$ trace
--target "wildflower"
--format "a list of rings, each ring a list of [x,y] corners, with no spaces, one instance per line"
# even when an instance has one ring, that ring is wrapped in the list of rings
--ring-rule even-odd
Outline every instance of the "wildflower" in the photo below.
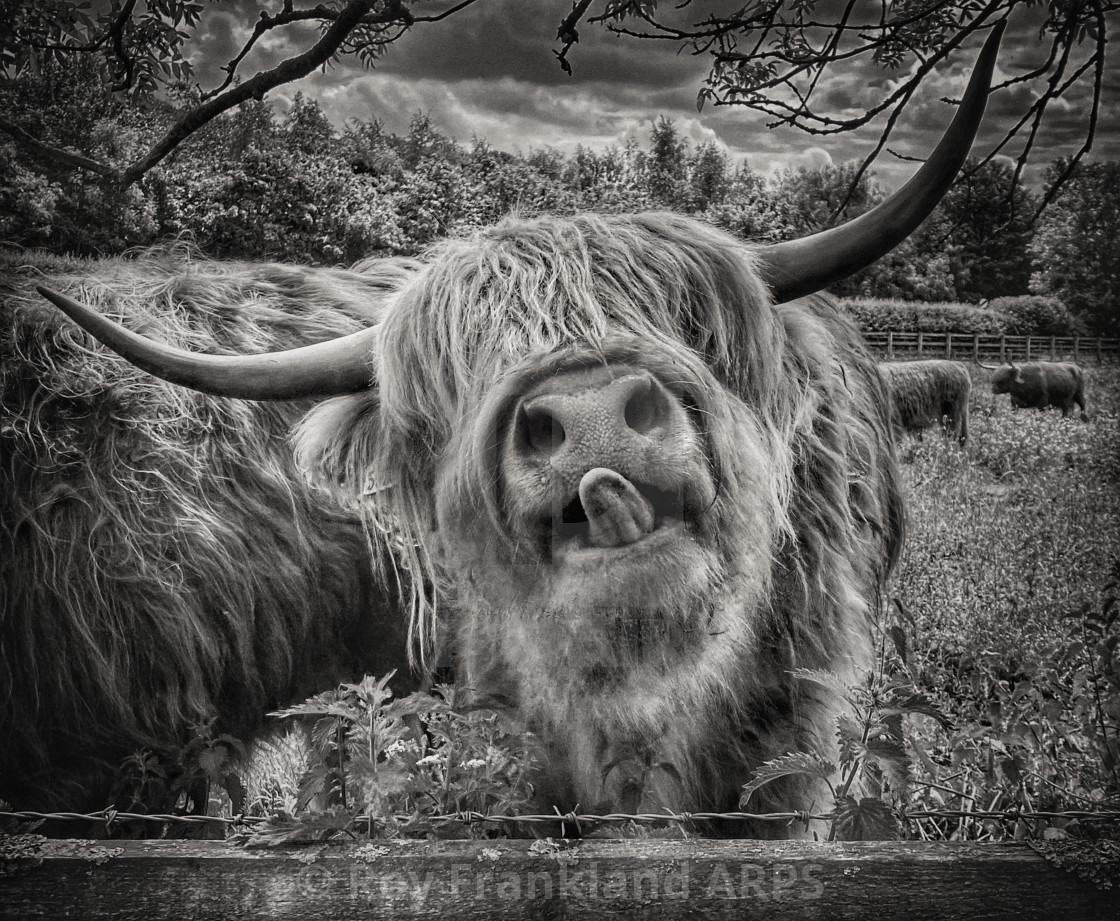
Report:
[[[415,740],[407,739],[401,739],[394,742],[385,749],[386,755],[390,757],[407,753],[414,753],[420,750]]]

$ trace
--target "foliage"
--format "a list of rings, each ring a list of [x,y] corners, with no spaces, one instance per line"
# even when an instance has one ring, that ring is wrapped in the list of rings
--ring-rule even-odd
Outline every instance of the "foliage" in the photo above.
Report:
[[[1030,244],[1035,271],[1031,279],[1031,292],[1058,297],[1096,335],[1120,335],[1120,163],[1112,162],[1073,165],[1060,159],[1047,172],[1047,191],[1056,190],[1057,183],[1072,169],[1051,206],[1043,214]]]
[[[678,136],[673,122],[662,115],[653,126],[650,139],[650,151],[647,158],[648,186],[651,200],[658,206],[673,209],[687,200],[686,165],[686,145]]]
[[[222,68],[227,75],[222,84],[204,93],[182,92],[195,71],[185,54],[196,31],[205,34],[203,19],[214,11],[192,0],[152,0],[142,5],[132,0],[117,0],[93,14],[86,0],[51,0],[47,4],[17,2],[0,7],[0,68],[6,76],[21,78],[63,61],[96,69],[96,89],[107,95],[130,96],[144,103],[153,102],[161,89],[179,96],[183,104],[175,119],[167,119],[166,130],[120,162],[74,154],[72,150],[39,137],[24,124],[1,118],[0,128],[33,155],[34,162],[72,171],[90,170],[118,188],[128,188],[145,176],[187,139],[225,113],[250,100],[261,101],[269,90],[300,79],[344,55],[353,54],[368,66],[381,56],[392,41],[416,24],[444,17],[414,16],[405,3],[368,0],[339,0],[306,10],[295,10],[289,2],[274,16],[262,11],[238,54]],[[238,79],[238,67],[260,40],[290,43],[290,56],[244,80]],[[295,29],[312,19],[323,29],[311,42]]]
[[[496,150],[480,137],[466,147],[441,134],[427,116],[418,113],[403,137],[388,133],[376,122],[353,121],[340,133],[331,126],[317,103],[299,95],[281,117],[267,103],[251,99],[207,123],[128,189],[96,171],[38,170],[12,141],[0,141],[0,240],[79,254],[113,252],[187,236],[211,256],[345,264],[374,254],[416,254],[441,236],[459,234],[493,223],[507,214],[591,210],[616,214],[662,206],[697,215],[752,242],[767,243],[812,233],[835,223],[838,210],[859,215],[885,197],[872,175],[850,164],[791,169],[767,179],[744,162],[733,166],[725,150],[710,141],[692,147],[668,118],[655,119],[646,148],[634,141],[597,151],[578,147],[570,156],[546,149],[518,155]],[[1082,238],[1059,247],[1061,222],[1040,223],[1045,232],[1029,239],[1024,219],[1033,203],[1006,168],[989,165],[969,170],[967,184],[951,191],[925,226],[883,258],[832,288],[837,295],[941,302],[1024,292],[1029,243],[1036,257],[1035,286],[1091,292],[1068,303],[1079,317],[1109,318],[1109,239]],[[124,100],[101,87],[90,60],[57,62],[0,85],[0,104],[47,142],[120,167],[160,136],[184,107],[198,103],[198,92],[182,87],[162,99]],[[1107,226],[1111,198],[1101,193],[1098,216],[1087,170],[1077,173],[1078,188],[1050,210],[1076,206],[1079,223]],[[995,322],[976,330],[968,318],[954,332],[999,331]]]
[[[4,4],[0,25],[0,68],[16,76],[42,67],[64,56],[66,48],[81,49],[88,55],[100,85],[133,96],[149,96],[162,84],[189,79],[194,74],[189,60],[182,56],[190,30],[198,26],[204,6],[193,0],[158,0],[141,5],[116,3],[95,6],[70,0],[37,0],[33,3],[17,2]]]
[[[1085,334],[1085,324],[1073,315],[1058,298],[1033,295],[1022,295],[1011,297],[1001,297],[988,302],[988,308],[1008,317],[1007,333],[1014,335],[1055,336],[1076,336]]]
[[[143,103],[180,92],[183,104],[162,133],[117,163],[93,155],[80,164],[72,149],[54,143],[20,121],[0,118],[0,126],[39,162],[68,170],[89,169],[124,187],[135,184],[196,131],[238,106],[349,57],[370,68],[405,34],[455,15],[466,20],[484,2],[472,0],[429,11],[415,0],[337,0],[296,8],[288,1],[278,11],[219,8],[192,0],[120,0],[92,5],[86,0],[11,0],[0,6],[0,70],[6,78],[22,78],[60,62],[88,61],[98,91]],[[810,0],[788,6],[772,0],[746,4],[717,20],[712,16],[691,25],[681,7],[650,0],[608,0],[593,21],[638,39],[668,40],[685,50],[712,56],[712,69],[697,104],[746,105],[793,126],[821,135],[856,129],[889,109],[881,140],[855,175],[857,180],[884,148],[903,109],[922,95],[917,87],[936,67],[972,50],[972,38],[1009,19],[1019,0],[1000,0],[980,6],[975,0],[888,4],[877,18]],[[995,151],[1025,128],[1033,139],[1053,103],[1089,84],[1094,91],[1088,126],[1096,123],[1105,70],[1108,18],[1116,2],[1052,2],[1043,16],[1016,15],[1012,21],[1050,45],[1050,54],[1032,73],[1008,79],[1006,87],[1028,80],[1039,83],[1039,97]],[[835,81],[820,77],[862,55],[879,67],[906,74],[889,93],[862,112],[836,101],[858,99],[859,93],[835,91]],[[221,68],[226,74],[219,84],[193,94],[181,94],[196,78],[191,54],[214,29],[243,37],[238,52]],[[573,71],[569,56],[592,4],[549,4],[558,22],[556,62],[567,74]],[[667,173],[654,169],[653,199],[675,202],[686,189],[674,165]],[[252,53],[265,47],[288,54],[248,78],[240,70]],[[1073,162],[1091,149],[1091,126]],[[1025,163],[1033,145],[1025,143],[1020,158]],[[492,40],[485,26],[472,30]]]
[[[284,121],[277,125],[269,108],[260,102],[243,106],[233,117],[214,124],[174,154],[174,169],[158,170],[147,183],[153,188],[164,233],[176,236],[191,235],[204,250],[248,258],[272,258],[295,262],[348,263],[372,254],[398,252],[404,243],[385,181],[355,172],[317,104],[298,96]],[[287,151],[283,157],[276,156],[277,147]]]
[[[4,135],[0,133],[0,238],[28,246],[48,246],[58,250],[80,252],[116,252],[150,241],[156,232],[155,207],[144,189],[138,186],[121,191],[96,173],[59,169],[34,169],[34,162]],[[160,117],[158,106],[138,106],[116,99],[98,85],[91,62],[85,61],[71,66],[49,66],[38,74],[0,83],[0,112],[20,120],[47,142],[76,149],[111,164],[121,163],[154,137]]]
[[[245,804],[245,792],[238,763],[245,759],[246,748],[240,740],[228,734],[214,732],[214,719],[192,727],[184,744],[175,750],[156,752],[149,749],[139,750],[126,757],[119,767],[111,796],[115,808],[125,812],[170,813],[182,815],[206,815],[211,813],[219,801],[235,814],[242,812]],[[194,834],[203,835],[214,829],[195,825]],[[180,829],[177,833],[190,835]]]
[[[846,298],[841,302],[845,312],[854,319],[860,329],[866,332],[880,331],[911,332],[948,332],[998,335],[1010,332],[1008,318],[990,305],[986,308],[957,303],[940,302],[920,303],[901,299],[877,298]]]
[[[278,809],[246,839],[251,846],[321,840],[362,831],[372,837],[480,837],[494,832],[489,826],[467,826],[450,818],[461,812],[512,814],[523,810],[532,793],[531,778],[539,757],[532,735],[495,710],[465,706],[452,686],[438,685],[432,694],[417,692],[395,701],[389,688],[392,673],[380,679],[370,677],[315,696],[304,703],[272,714],[278,718],[313,720],[306,762],[294,793],[294,810]],[[274,797],[288,805],[292,798]]]
[[[837,758],[832,764],[819,755],[791,753],[762,766],[744,789],[744,799],[765,784],[792,773],[828,780],[837,803],[833,831],[837,838],[1037,839],[1048,853],[1100,875],[1098,851],[1073,857],[1053,842],[1118,836],[1116,827],[1085,817],[1016,818],[1016,813],[1117,810],[1120,806],[1120,453],[1117,410],[1120,405],[1120,371],[1097,368],[1086,373],[1102,415],[1089,424],[1062,419],[1057,413],[1017,412],[988,392],[986,371],[974,370],[972,438],[967,451],[940,439],[905,442],[903,473],[911,530],[892,589],[895,601],[882,619],[877,661],[865,684],[848,689],[830,674],[802,673],[801,677],[848,701],[848,710],[837,720]]]
[[[1009,163],[998,161],[981,164],[970,158],[962,170],[961,180],[954,184],[942,199],[931,218],[924,223],[915,239],[915,245],[923,252],[944,254],[957,299],[972,302],[1009,295],[1024,294],[1028,289],[1031,266],[1027,247],[1032,231],[1031,222],[1037,207],[1035,199],[1024,187]]]
[[[830,4],[815,0],[784,4],[777,0],[760,0],[735,6],[719,16],[707,14],[689,21],[692,5],[659,4],[653,0],[610,0],[604,17],[612,31],[642,40],[675,43],[710,60],[710,71],[696,105],[744,106],[765,115],[768,123],[789,125],[814,135],[827,135],[862,127],[881,114],[887,114],[879,143],[860,166],[861,174],[889,143],[894,125],[908,106],[925,101],[920,83],[935,68],[960,54],[969,61],[980,39],[996,24],[1032,29],[1031,40],[1041,46],[1038,64],[1029,73],[1010,76],[996,90],[1018,86],[1025,80],[1038,80],[1037,99],[1017,122],[1008,125],[1002,139],[996,141],[984,161],[989,161],[1022,132],[1028,142],[1019,144],[1016,177],[1030,158],[1034,138],[1053,112],[1066,110],[1083,91],[1091,98],[1079,146],[1070,159],[1075,163],[1091,150],[1106,80],[1108,32],[1120,3],[1022,3],[1018,0],[919,2],[899,2],[883,5]],[[842,96],[850,104],[840,112],[836,111],[837,79],[821,79],[840,57],[846,62],[861,59],[883,70],[890,91],[864,94],[859,86],[845,87]],[[865,67],[852,81],[867,81]]]

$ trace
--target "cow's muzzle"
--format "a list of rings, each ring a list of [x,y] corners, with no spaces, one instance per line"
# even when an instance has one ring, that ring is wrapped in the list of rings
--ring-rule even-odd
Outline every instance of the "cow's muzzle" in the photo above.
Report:
[[[702,440],[683,399],[648,371],[627,364],[573,369],[540,381],[517,401],[502,458],[504,492],[513,523],[535,530],[546,544],[571,544],[595,548],[620,548],[634,544],[663,525],[686,520],[692,493],[708,492],[700,487],[710,481]]]

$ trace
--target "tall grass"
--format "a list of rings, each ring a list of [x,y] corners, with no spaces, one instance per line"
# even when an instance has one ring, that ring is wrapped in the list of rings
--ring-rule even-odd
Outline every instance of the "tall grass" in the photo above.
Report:
[[[1120,367],[1087,368],[1086,373],[1091,422],[1063,419],[1058,411],[1012,410],[1007,396],[992,396],[989,371],[972,366],[971,439],[965,450],[930,434],[903,444],[903,478],[907,501],[908,529],[904,554],[892,590],[914,616],[917,634],[925,648],[947,651],[990,649],[1014,658],[1031,656],[1063,626],[1062,615],[1097,600],[1120,548]]]

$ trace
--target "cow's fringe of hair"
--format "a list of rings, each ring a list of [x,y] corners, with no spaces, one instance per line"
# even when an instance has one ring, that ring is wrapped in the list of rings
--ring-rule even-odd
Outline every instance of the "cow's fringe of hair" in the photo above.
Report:
[[[131,745],[167,746],[180,741],[183,727],[220,712],[229,731],[244,731],[297,687],[308,692],[359,669],[357,650],[344,648],[362,615],[366,543],[356,518],[309,489],[293,465],[285,436],[307,404],[270,404],[213,398],[160,382],[103,349],[33,292],[37,282],[68,292],[155,339],[193,349],[243,353],[287,348],[353,332],[377,321],[384,297],[412,272],[411,263],[390,261],[364,273],[274,265],[211,263],[181,244],[167,251],[92,262],[7,254],[0,284],[0,378],[3,418],[0,499],[0,776],[0,788],[29,802],[58,801],[67,782],[90,792],[89,777],[115,765]]]

